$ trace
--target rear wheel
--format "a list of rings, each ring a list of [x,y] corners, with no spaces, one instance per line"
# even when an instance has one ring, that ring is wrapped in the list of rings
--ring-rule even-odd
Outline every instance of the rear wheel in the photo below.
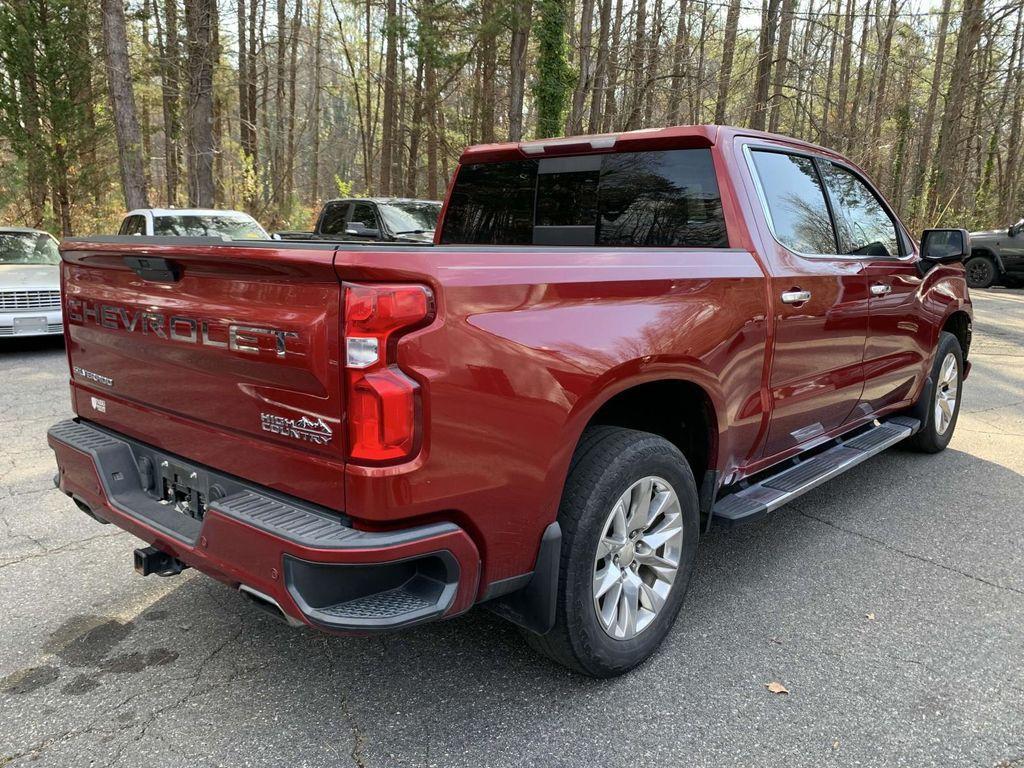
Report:
[[[982,289],[987,288],[994,284],[997,276],[997,268],[995,262],[987,256],[979,256],[972,256],[965,264],[968,286],[972,288]]]
[[[918,410],[926,416],[920,430],[909,440],[911,447],[923,452],[936,453],[944,449],[950,441],[954,432],[960,408],[962,387],[962,374],[964,366],[962,350],[956,336],[947,332],[941,332],[937,351],[931,374],[933,385],[932,391],[924,394],[931,397],[931,402]]]
[[[532,646],[552,659],[576,671],[595,677],[609,677],[625,672],[649,657],[667,635],[683,602],[694,563],[699,527],[698,495],[692,472],[678,448],[654,434],[614,427],[588,428],[577,448],[563,494],[559,517],[562,541],[556,624],[545,636],[526,635]]]

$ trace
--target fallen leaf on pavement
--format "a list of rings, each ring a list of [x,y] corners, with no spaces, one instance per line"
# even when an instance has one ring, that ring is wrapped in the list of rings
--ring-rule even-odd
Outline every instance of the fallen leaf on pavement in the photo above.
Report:
[[[773,681],[765,685],[765,686],[771,693],[776,694],[789,694],[788,690],[782,683]]]

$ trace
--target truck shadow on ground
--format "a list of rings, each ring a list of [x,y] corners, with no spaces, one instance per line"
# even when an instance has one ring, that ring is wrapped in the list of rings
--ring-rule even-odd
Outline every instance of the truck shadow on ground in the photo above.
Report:
[[[37,353],[48,356],[55,350],[64,349],[64,340],[62,335],[46,335],[20,338],[16,337],[6,337],[0,340],[0,360],[4,354],[12,354],[16,353],[25,354]]]
[[[233,715],[222,736],[229,740],[233,729],[264,727],[268,711],[282,734],[291,729],[338,738],[337,727],[344,722],[353,755],[380,740],[397,748],[461,739],[486,743],[496,722],[519,734],[574,716],[614,694],[617,707],[643,702],[643,689],[666,676],[679,679],[680,689],[665,692],[677,706],[701,706],[697,692],[716,687],[728,664],[742,668],[751,648],[770,648],[780,632],[779,614],[832,602],[861,620],[862,603],[849,595],[872,590],[859,560],[872,557],[878,569],[904,551],[919,567],[958,572],[987,566],[962,547],[964,531],[977,530],[978,516],[1000,516],[999,492],[1009,497],[1022,481],[1020,473],[951,449],[936,458],[891,450],[758,523],[730,531],[714,529],[702,540],[697,569],[681,619],[656,657],[621,679],[600,682],[575,675],[533,654],[514,628],[480,607],[455,620],[374,638],[344,638],[291,629],[258,612],[225,587],[205,577],[191,575],[129,622],[93,615],[70,615],[45,646],[47,663],[17,672],[0,681],[0,697],[58,690],[73,711],[91,712],[127,728],[137,725],[185,748],[188,734],[160,724],[176,709],[209,722],[230,706]],[[910,477],[921,486],[911,506],[881,504]],[[988,498],[982,509],[951,502],[945,486],[955,484],[961,493]],[[928,540],[899,540],[917,519],[929,522]],[[1005,575],[996,571],[981,575],[994,583]],[[1009,592],[1024,593],[1019,579]],[[139,701],[158,702],[147,711]]]

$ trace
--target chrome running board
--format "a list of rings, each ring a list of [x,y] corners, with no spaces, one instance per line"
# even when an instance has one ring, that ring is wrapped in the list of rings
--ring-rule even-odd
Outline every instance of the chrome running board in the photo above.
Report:
[[[860,431],[849,437],[838,438],[832,447],[803,460],[798,456],[795,464],[789,464],[782,470],[719,499],[712,508],[712,522],[729,526],[757,520],[794,499],[914,434],[920,427],[920,421],[911,417],[899,416]]]

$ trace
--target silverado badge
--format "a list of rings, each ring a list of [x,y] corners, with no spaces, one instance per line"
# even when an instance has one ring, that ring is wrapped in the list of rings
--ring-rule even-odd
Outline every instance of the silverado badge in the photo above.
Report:
[[[320,445],[326,445],[332,440],[333,432],[329,426],[320,418],[314,419],[304,415],[298,419],[292,419],[267,413],[260,413],[261,427],[265,431]]]

